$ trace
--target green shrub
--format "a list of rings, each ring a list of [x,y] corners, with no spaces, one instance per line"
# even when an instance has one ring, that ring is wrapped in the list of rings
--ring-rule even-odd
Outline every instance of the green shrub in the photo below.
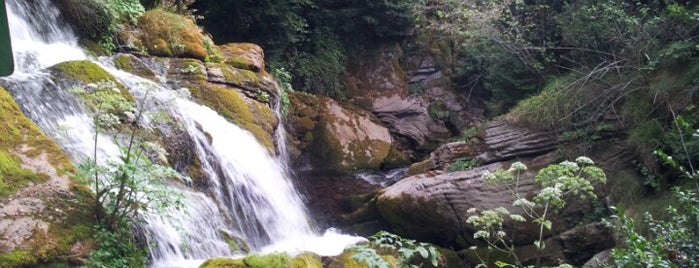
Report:
[[[399,236],[385,231],[380,231],[369,238],[369,243],[350,248],[353,252],[352,259],[371,268],[394,268],[393,263],[387,260],[386,256],[393,256],[397,258],[397,262],[398,267],[437,267],[440,255],[441,255],[437,249],[429,244],[403,238]]]
[[[450,172],[460,171],[464,171],[469,170],[478,166],[480,164],[474,159],[472,159],[468,157],[464,157],[458,159],[447,168],[446,170]]]

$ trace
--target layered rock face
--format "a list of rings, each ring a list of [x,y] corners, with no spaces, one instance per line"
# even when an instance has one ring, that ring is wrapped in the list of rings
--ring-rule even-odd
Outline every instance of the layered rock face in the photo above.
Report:
[[[396,233],[458,249],[482,244],[472,236],[477,230],[465,221],[474,214],[467,212],[475,207],[478,211],[503,207],[514,213],[522,213],[521,209],[512,205],[515,199],[504,184],[492,185],[480,177],[486,171],[494,171],[501,168],[507,169],[513,161],[525,162],[529,168],[520,181],[519,190],[522,196],[531,198],[541,189],[532,181],[536,171],[553,163],[561,162],[561,156],[558,145],[571,141],[556,139],[556,135],[543,131],[534,131],[500,120],[487,125],[483,131],[469,140],[446,144],[434,151],[416,175],[404,179],[381,191],[376,198],[354,213],[358,215],[377,209],[381,220],[387,222]],[[598,143],[592,148],[590,157],[606,172],[610,182],[605,185],[595,185],[599,202],[568,197],[566,207],[551,215],[553,229],[543,232],[548,248],[540,254],[531,243],[538,238],[539,226],[531,223],[520,223],[516,224],[506,221],[506,229],[517,235],[511,238],[518,247],[519,256],[542,256],[543,260],[553,263],[558,259],[575,264],[582,264],[596,253],[613,246],[612,231],[608,226],[595,222],[594,209],[601,210],[603,215],[607,205],[615,203],[617,187],[632,187],[628,185],[621,185],[614,180],[630,170],[630,154],[621,143],[611,140]],[[443,170],[462,157],[476,159],[480,166],[466,171],[448,172]],[[522,262],[534,261],[535,257],[525,257]],[[367,220],[359,218],[355,222],[362,222]],[[478,261],[473,255],[473,261]]]
[[[469,106],[469,102],[463,98],[464,93],[456,93],[452,88],[450,78],[442,74],[440,65],[430,56],[408,56],[408,66],[400,61],[405,56],[399,47],[389,45],[378,49],[366,55],[361,55],[349,65],[350,75],[347,83],[349,91],[348,98],[352,103],[375,114],[392,132],[402,142],[412,149],[421,151],[434,149],[438,144],[459,133],[461,129],[473,125],[481,120],[482,111]]]

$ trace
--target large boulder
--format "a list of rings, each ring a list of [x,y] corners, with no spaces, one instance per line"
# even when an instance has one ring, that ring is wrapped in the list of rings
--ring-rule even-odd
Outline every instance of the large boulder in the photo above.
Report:
[[[374,115],[352,104],[340,103],[329,98],[321,97],[299,92],[289,92],[289,110],[286,123],[288,129],[290,141],[290,153],[296,161],[297,166],[307,164],[303,160],[311,160],[313,168],[318,170],[348,172],[363,169],[373,169],[396,166],[407,161],[407,157],[397,150],[393,139],[388,129],[382,125]]]
[[[204,60],[220,61],[220,55],[216,47],[211,39],[203,34],[202,29],[197,26],[190,18],[182,15],[172,13],[159,9],[156,9],[145,12],[138,20],[138,27],[142,32],[120,38],[126,43],[136,43],[144,45],[149,53],[156,56],[173,57],[186,57]]]
[[[320,98],[319,117],[313,133],[314,141],[312,150],[319,163],[317,167],[323,169],[331,169],[348,171],[362,169],[378,169],[388,156],[392,146],[392,138],[387,128],[376,122],[372,115],[358,108],[348,105],[343,105],[329,98]]]
[[[223,62],[237,68],[256,72],[265,71],[264,51],[260,46],[250,43],[231,43],[220,46],[221,51],[224,58]]]

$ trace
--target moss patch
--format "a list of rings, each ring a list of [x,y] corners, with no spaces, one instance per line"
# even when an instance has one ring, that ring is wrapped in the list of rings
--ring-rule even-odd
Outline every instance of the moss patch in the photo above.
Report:
[[[313,254],[307,253],[291,258],[286,253],[271,253],[273,254],[259,255],[257,254],[249,255],[242,259],[220,258],[209,259],[202,264],[199,268],[217,268],[221,267],[236,268],[317,268],[321,268],[322,266],[317,256]]]
[[[64,170],[72,168],[69,158],[62,153],[61,149],[41,132],[21,111],[8,92],[4,89],[0,87],[0,197],[13,193],[19,188],[31,182],[38,182],[45,181],[48,177],[44,174],[37,174],[21,167],[21,160],[11,152],[14,150],[18,150],[21,145],[27,145],[29,149],[25,154],[29,156],[37,156],[44,152],[48,153],[50,163],[59,170]]]
[[[261,47],[255,44],[249,43],[231,43],[220,46],[224,59],[224,63],[235,68],[248,70],[256,72],[264,71],[265,69],[264,54]]]
[[[409,164],[410,164],[410,159],[408,156],[398,149],[392,146],[388,154],[384,160],[383,167],[386,168],[394,168],[403,167]]]
[[[73,84],[85,83],[83,84],[96,83],[102,81],[110,81],[115,83],[121,94],[125,98],[130,101],[134,101],[134,98],[125,86],[118,82],[115,77],[110,74],[95,63],[85,60],[80,60],[76,61],[68,61],[57,64],[49,68],[49,69],[53,75],[66,80],[72,80]]]
[[[243,99],[236,90],[227,89],[220,86],[212,85],[205,85],[196,90],[192,90],[192,95],[206,105],[217,111],[227,119],[241,127],[251,132],[263,146],[273,151],[274,149],[272,134],[266,131],[260,125],[256,124],[257,117]]]
[[[199,268],[246,268],[248,267],[245,263],[243,259],[220,258],[213,258],[215,259],[210,259],[206,261],[201,265],[200,264]]]
[[[0,197],[16,192],[17,189],[31,182],[37,183],[47,180],[49,175],[43,174],[37,174],[30,170],[22,168],[18,160],[15,156],[0,150]]]
[[[203,35],[201,30],[192,20],[185,16],[172,13],[159,9],[154,9],[145,13],[139,19],[138,25],[144,31],[143,38],[144,44],[147,48],[149,53],[159,56],[171,57],[175,56],[180,57],[188,57],[203,60],[209,59],[210,54],[214,49],[211,39]]]
[[[312,253],[305,253],[300,255],[299,255],[291,259],[289,266],[291,268],[321,268],[323,267],[321,262],[319,256],[316,255]]]

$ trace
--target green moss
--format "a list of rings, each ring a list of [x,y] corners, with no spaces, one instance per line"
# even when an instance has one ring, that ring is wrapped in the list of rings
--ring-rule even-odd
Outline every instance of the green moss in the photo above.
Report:
[[[225,64],[227,64],[234,68],[246,70],[253,70],[256,68],[253,66],[251,66],[247,60],[240,58],[230,58],[225,60]]]
[[[366,264],[357,262],[353,257],[355,252],[352,248],[345,250],[342,254],[338,256],[333,258],[332,261],[328,267],[331,268],[366,268],[370,267]],[[390,267],[400,267],[397,262],[395,257],[390,255],[381,255],[380,257],[385,261],[389,263]]]
[[[116,82],[118,81],[113,76],[96,64],[87,60],[79,60],[77,61],[68,61],[57,64],[51,67],[52,72],[56,73],[57,72],[64,78],[80,81],[86,83],[93,83],[105,80]]]
[[[32,171],[21,167],[18,159],[14,156],[0,150],[0,197],[2,197],[15,192],[19,188],[31,182],[37,183],[42,182],[48,179],[48,175],[35,173]]]
[[[260,85],[261,81],[260,77],[257,73],[247,70],[238,69],[232,68],[222,68],[224,76],[226,82],[234,85],[244,87],[248,87],[252,85]]]
[[[115,67],[121,70],[123,70],[130,73],[133,73],[134,69],[134,67],[130,59],[130,56],[126,54],[120,54],[116,56],[115,56],[113,60]]]
[[[217,111],[227,119],[241,127],[251,132],[263,146],[273,151],[274,149],[272,134],[266,131],[259,125],[255,123],[257,118],[243,99],[236,91],[217,86],[211,86],[207,85],[197,90],[192,90],[192,95],[206,105]]]
[[[126,87],[125,87],[113,76],[96,64],[87,60],[79,60],[77,61],[68,61],[57,64],[49,68],[54,75],[64,79],[72,80],[77,83],[82,83],[86,84],[91,83],[96,83],[102,81],[110,81],[115,83],[121,94],[125,98],[130,101],[134,101],[134,98]]]
[[[306,253],[298,255],[291,259],[289,267],[292,268],[321,268],[323,267],[318,256],[312,253]]]
[[[199,268],[248,268],[248,266],[244,263],[243,259],[218,258],[213,258],[215,259],[210,259],[206,261],[201,265],[200,264]]]
[[[284,253],[272,253],[274,254],[258,255],[254,254],[246,257],[244,259],[245,264],[250,268],[287,268],[289,265],[289,256]]]
[[[213,42],[207,37],[202,34],[202,30],[189,18],[185,16],[168,12],[161,9],[156,9],[145,12],[139,19],[138,25],[144,32],[144,43],[150,53],[154,55],[169,57],[175,56],[180,57],[186,57],[204,60],[209,58],[209,51],[217,51],[212,46]],[[208,50],[206,43],[210,44]]]
[[[38,260],[31,252],[23,250],[17,250],[6,253],[0,254],[0,267],[17,267],[24,266],[33,265],[37,264]]]
[[[402,167],[407,165],[410,164],[410,160],[408,156],[401,151],[395,148],[396,147],[391,147],[391,148],[388,154],[384,160],[383,166],[386,168],[393,168]]]
[[[406,175],[415,175],[426,172],[432,169],[432,162],[429,158],[420,162],[415,163],[409,166],[408,171],[407,169]]]
[[[33,122],[26,118],[8,92],[0,87],[0,196],[4,196],[12,193],[17,189],[30,182],[39,182],[44,181],[48,176],[44,174],[36,174],[20,166],[21,160],[12,152],[16,150],[19,151],[24,144],[27,150],[23,152],[26,156],[34,157],[44,153],[48,155],[50,163],[59,170],[70,170],[72,166],[69,159],[53,141],[43,135]]]

